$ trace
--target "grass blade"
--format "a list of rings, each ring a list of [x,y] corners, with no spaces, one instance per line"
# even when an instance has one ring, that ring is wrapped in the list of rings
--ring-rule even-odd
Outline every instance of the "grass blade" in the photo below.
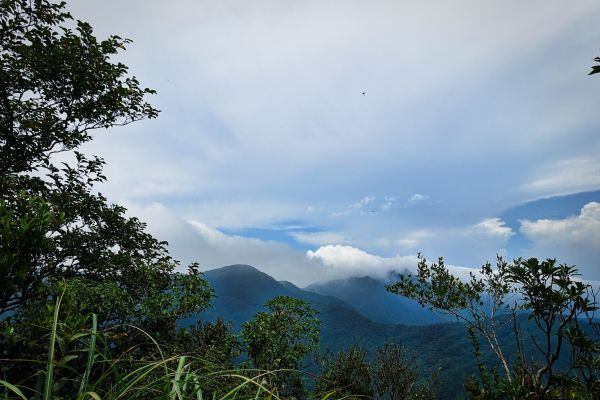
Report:
[[[179,360],[178,366],[175,373],[173,381],[172,380],[171,399],[173,400],[177,398],[181,400],[183,398],[180,383],[182,372],[185,366],[186,356],[181,356]]]
[[[96,400],[101,400],[101,398],[97,393],[93,392],[87,392],[82,394],[83,397],[78,397],[81,398],[87,399],[88,397],[93,399]]]
[[[22,399],[25,400],[29,400],[24,395],[20,389],[14,385],[11,384],[3,380],[0,380],[0,386],[3,386],[10,390]]]
[[[92,366],[93,366],[95,351],[96,344],[97,324],[97,316],[94,312],[92,315],[92,328],[88,352],[88,357],[87,361],[86,368],[82,377],[79,394],[85,393],[84,392],[87,388]]]
[[[60,306],[64,293],[64,289],[61,295],[57,299],[55,306],[54,314],[53,319],[52,330],[50,336],[50,343],[48,356],[48,360],[46,372],[46,376],[44,390],[44,400],[51,400],[52,390],[53,385],[54,363],[55,344],[56,342],[58,321]]]

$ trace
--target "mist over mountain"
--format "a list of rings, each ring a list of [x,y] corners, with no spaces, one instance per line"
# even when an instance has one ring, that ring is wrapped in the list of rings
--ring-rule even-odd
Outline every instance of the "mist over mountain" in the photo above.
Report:
[[[391,277],[386,280],[375,279],[369,276],[363,276],[312,284],[303,289],[320,294],[333,296],[344,301],[358,311],[364,316],[375,322],[390,324],[421,325],[444,322],[448,320],[439,314],[422,307],[415,301],[385,291],[384,285],[394,282]]]
[[[342,315],[347,319],[352,320],[359,325],[368,325],[374,323],[363,316],[351,305],[333,296],[320,294],[298,288],[293,283],[285,281],[279,281],[249,265],[237,264],[207,271],[203,274],[217,295],[213,301],[213,307],[203,313],[201,317],[210,320],[221,316],[228,320],[232,323],[234,330],[239,330],[243,322],[250,320],[262,307],[268,300],[276,296],[288,296],[302,299],[308,302],[320,312],[319,318],[323,321],[335,321]]]
[[[441,399],[461,398],[463,375],[476,373],[464,327],[461,323],[426,323],[435,319],[430,312],[412,304],[394,301],[393,295],[385,292],[382,281],[366,277],[328,282],[319,286],[311,286],[311,290],[318,290],[324,293],[299,288],[288,281],[279,281],[251,266],[237,264],[207,271],[203,274],[217,294],[211,308],[201,314],[179,321],[182,326],[193,324],[197,320],[216,320],[219,316],[232,323],[234,332],[239,332],[244,322],[251,320],[257,312],[263,310],[262,305],[274,296],[283,295],[303,299],[319,312],[318,317],[321,322],[320,352],[337,351],[348,348],[355,343],[361,343],[372,355],[376,348],[388,342],[398,343],[407,347],[416,357],[426,377],[443,366],[444,370],[439,373],[439,381],[445,392]],[[386,310],[393,315],[389,320],[396,319],[409,322],[405,325],[376,322],[372,318],[383,320]],[[345,297],[349,302],[324,292],[343,294],[344,290],[355,290],[356,299],[363,297],[363,301],[353,300],[350,292]],[[368,304],[383,310],[368,310]]]
[[[239,333],[244,322],[251,320],[257,312],[264,311],[263,304],[275,296],[288,296],[305,300],[320,313],[316,316],[321,322],[320,353],[341,351],[359,342],[372,356],[377,348],[386,343],[397,343],[403,345],[414,356],[424,378],[429,380],[435,372],[438,378],[437,389],[441,399],[461,399],[465,396],[463,385],[466,377],[478,374],[476,364],[464,324],[445,319],[404,298],[385,292],[384,285],[387,281],[366,277],[343,279],[311,285],[303,289],[287,281],[279,281],[250,265],[236,264],[203,272],[215,293],[212,307],[200,314],[181,320],[180,326],[191,325],[198,320],[213,321],[220,317],[231,323],[234,333]],[[516,354],[512,324],[503,324],[498,331],[498,337],[506,345],[507,354]],[[526,339],[525,348],[533,350],[533,343],[528,339],[539,334],[524,315],[520,320],[521,328]],[[482,359],[489,365],[493,365],[498,361],[486,345],[482,343]],[[316,373],[316,365],[307,359],[309,371]],[[558,365],[565,365],[565,357],[561,357]]]

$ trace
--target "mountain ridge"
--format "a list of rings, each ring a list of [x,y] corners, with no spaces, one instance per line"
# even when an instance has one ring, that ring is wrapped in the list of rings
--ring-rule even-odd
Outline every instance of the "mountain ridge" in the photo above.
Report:
[[[383,286],[392,282],[392,279],[378,279],[368,276],[363,276],[335,280],[309,285],[303,289],[323,295],[331,295],[350,305],[365,317],[376,322],[387,324],[420,325],[427,325],[449,321],[439,314],[422,307],[415,301],[387,292]]]
[[[429,377],[440,368],[446,368],[439,375],[440,387],[444,387],[445,394],[442,399],[463,398],[462,380],[457,378],[476,373],[475,363],[464,364],[463,360],[472,360],[469,342],[466,336],[463,324],[457,323],[439,322],[435,324],[421,325],[388,324],[376,322],[364,316],[351,305],[333,296],[321,294],[301,289],[289,282],[281,282],[251,266],[238,264],[206,271],[204,275],[215,291],[216,295],[213,302],[213,307],[200,314],[181,320],[181,326],[193,324],[198,320],[215,320],[220,317],[230,322],[234,333],[239,333],[244,322],[251,320],[256,313],[263,310],[263,304],[273,297],[281,295],[303,299],[319,312],[317,318],[321,321],[320,352],[335,352],[349,348],[352,344],[359,343],[373,355],[378,347],[389,342],[402,344],[416,357],[424,378]]]

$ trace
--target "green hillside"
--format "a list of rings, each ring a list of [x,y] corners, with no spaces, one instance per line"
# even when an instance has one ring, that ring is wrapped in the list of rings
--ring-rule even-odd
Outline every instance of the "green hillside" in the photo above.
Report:
[[[197,320],[216,320],[219,316],[232,323],[234,331],[238,332],[244,322],[251,319],[268,299],[281,295],[295,297],[308,301],[319,313],[318,317],[322,322],[320,348],[322,352],[343,350],[358,342],[372,353],[379,346],[389,341],[406,346],[423,368],[423,376],[428,376],[437,371],[439,380],[438,387],[444,390],[439,392],[442,399],[464,398],[462,386],[465,377],[476,373],[476,366],[472,356],[464,325],[459,323],[444,323],[428,325],[416,325],[382,324],[368,319],[349,304],[333,296],[326,296],[298,288],[288,282],[280,282],[253,267],[246,265],[233,265],[217,269],[206,271],[204,275],[214,289],[216,296],[213,302],[213,307],[201,314],[181,321],[181,325],[188,325]],[[409,311],[414,315],[414,309]]]

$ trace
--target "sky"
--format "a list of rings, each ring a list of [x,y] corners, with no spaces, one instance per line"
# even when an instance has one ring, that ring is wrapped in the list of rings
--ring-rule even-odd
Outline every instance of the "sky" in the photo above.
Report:
[[[435,0],[421,1],[347,0],[172,0],[73,0],[67,5],[73,16],[91,23],[100,39],[114,33],[134,40],[116,60],[127,64],[143,85],[158,90],[149,100],[162,111],[158,118],[95,134],[83,151],[104,157],[108,181],[98,189],[148,223],[148,231],[170,243],[171,253],[185,264],[196,259],[205,270],[235,263],[250,264],[276,277],[302,286],[316,281],[362,275],[383,276],[390,270],[415,269],[418,251],[432,261],[441,256],[460,275],[500,256],[552,258],[578,266],[586,279],[600,280],[600,112],[600,77],[587,76],[595,56],[600,55],[600,5],[597,1]]]

